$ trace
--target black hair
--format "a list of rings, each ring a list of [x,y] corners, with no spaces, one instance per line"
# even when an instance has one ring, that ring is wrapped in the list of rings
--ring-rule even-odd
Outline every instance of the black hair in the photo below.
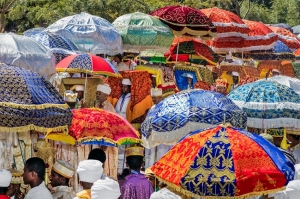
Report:
[[[59,177],[61,178],[65,178],[66,180],[66,184],[69,184],[70,179],[64,176],[63,176],[60,174],[56,172]]]
[[[26,166],[28,170],[28,171],[32,172],[33,170],[36,174],[37,172],[38,177],[40,180],[44,180],[45,173],[46,167],[45,163],[41,158],[35,157],[31,157],[33,158],[29,158],[26,162]]]
[[[144,157],[142,156],[128,156],[127,158],[126,156],[126,161],[128,165],[130,168],[130,169],[138,171],[140,171],[140,170],[142,166]]]
[[[122,61],[122,55],[120,54],[116,54],[118,55],[114,55],[121,61]]]
[[[298,135],[291,134],[292,138],[297,141],[299,141],[300,140],[300,136]]]
[[[8,190],[8,187],[0,187],[0,194],[6,194]]]
[[[106,160],[106,156],[105,152],[101,149],[100,148],[96,148],[92,150],[91,150],[88,156],[88,159],[91,160],[97,160],[104,164]]]

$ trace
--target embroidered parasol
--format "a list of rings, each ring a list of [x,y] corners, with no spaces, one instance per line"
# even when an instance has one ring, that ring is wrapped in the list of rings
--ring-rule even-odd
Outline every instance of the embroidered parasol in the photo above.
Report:
[[[264,194],[274,193],[285,189],[285,185],[294,178],[294,165],[284,155],[279,149],[260,136],[235,128],[220,126],[214,128],[205,130],[199,130],[192,132],[183,138],[160,159],[151,168],[156,177],[163,182],[190,197],[202,197],[206,199],[243,199],[252,196],[260,196]]]
[[[229,99],[225,96],[216,92],[194,89],[196,90],[185,90],[168,97],[150,109],[145,120],[142,124],[142,136],[144,147],[152,147],[158,144],[166,144],[171,145],[177,142],[181,137],[194,130],[201,128],[213,127],[225,122],[231,123],[234,126],[242,128],[246,128],[247,117],[245,113]]]
[[[216,35],[216,28],[205,14],[195,8],[184,6],[179,5],[175,6],[167,6],[156,10],[149,14],[157,17],[171,28],[175,36],[184,37],[186,36],[191,37],[195,37],[199,36],[203,39],[210,39]]]
[[[0,66],[0,84],[1,82],[0,91],[0,127],[1,131],[8,132],[22,132],[32,130],[45,133],[54,132],[61,132],[68,133],[68,129],[71,122],[72,116],[70,108],[52,85],[38,74],[28,70],[13,66],[11,66],[1,63]]]
[[[296,93],[300,94],[300,80],[296,78],[293,78],[288,76],[278,75],[279,76],[274,76],[270,78],[266,79],[269,81],[274,81],[278,83],[286,86],[294,90]]]
[[[284,127],[295,128],[300,128],[300,96],[292,89],[284,85],[271,81],[257,81],[255,82],[249,83],[241,86],[229,93],[228,98],[230,99],[236,104],[245,112],[247,113],[247,126],[261,129],[276,128]]]
[[[71,125],[69,134],[75,138],[78,143],[85,144],[96,144],[110,146],[117,146],[125,144],[139,143],[140,141],[138,132],[135,129],[127,120],[118,115],[118,114],[100,109],[85,108],[83,109],[78,109],[72,110],[73,114],[72,124]]]

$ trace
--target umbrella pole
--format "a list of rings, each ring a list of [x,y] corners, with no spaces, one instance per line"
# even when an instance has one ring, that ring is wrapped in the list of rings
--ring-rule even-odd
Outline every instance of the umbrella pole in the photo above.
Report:
[[[139,51],[139,65],[141,65],[141,51]]]
[[[84,95],[84,104],[86,99],[86,94],[87,80],[87,75],[86,73],[85,82],[85,86],[84,84],[85,87],[84,92],[85,90]]]
[[[178,37],[178,42],[176,56],[176,64],[178,60],[178,56],[179,50],[180,40],[178,36],[177,39]]]

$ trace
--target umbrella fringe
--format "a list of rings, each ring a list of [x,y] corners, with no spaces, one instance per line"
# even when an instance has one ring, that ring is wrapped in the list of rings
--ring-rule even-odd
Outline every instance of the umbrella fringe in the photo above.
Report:
[[[250,197],[258,196],[258,197],[263,195],[274,194],[280,191],[282,191],[286,189],[286,186],[280,188],[269,190],[264,191],[254,192],[249,193],[238,196],[200,196],[187,190],[183,189],[183,188],[176,185],[174,185],[174,184],[162,179],[159,177],[155,175],[156,178],[165,184],[178,192],[179,192],[189,197],[193,197],[199,199],[247,199]]]
[[[65,103],[63,104],[52,104],[48,103],[44,104],[20,104],[8,102],[0,102],[0,107],[8,107],[13,108],[20,109],[39,110],[50,108],[58,108],[67,110],[69,109],[69,105]]]
[[[6,127],[0,126],[0,131],[3,132],[13,133],[16,132],[23,132],[32,130],[35,131],[43,133],[59,132],[63,132],[67,134],[68,134],[68,129],[69,127],[67,125],[63,126],[54,127],[50,128],[37,126],[33,124],[30,124],[30,125],[15,127]]]
[[[77,73],[84,73],[94,75],[104,75],[117,77],[121,78],[123,76],[120,74],[118,74],[106,72],[103,71],[95,72],[88,70],[83,69],[69,68],[56,68],[57,73],[58,72],[62,72]]]
[[[122,138],[117,141],[115,141],[109,138],[101,137],[103,138],[97,137],[99,138],[95,137],[88,137],[86,138],[79,138],[77,141],[78,144],[94,141],[99,141],[103,140],[108,143],[115,145],[118,144],[116,145],[121,145],[125,143],[141,143],[141,140],[138,138]]]

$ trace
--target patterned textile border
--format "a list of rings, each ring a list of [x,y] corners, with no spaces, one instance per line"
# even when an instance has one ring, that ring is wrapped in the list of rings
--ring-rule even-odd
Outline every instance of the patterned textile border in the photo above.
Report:
[[[259,71],[255,68],[251,66],[247,66],[233,65],[222,65],[221,64],[220,69],[216,69],[218,76],[220,76],[222,75],[224,71],[228,71],[232,72],[234,71],[239,73],[241,79],[251,76],[252,77],[259,77]]]
[[[283,74],[287,76],[294,77],[294,70],[292,64],[293,63],[289,61],[285,61],[269,60],[265,60],[267,61],[263,61],[259,62],[257,69],[258,69],[260,73],[261,73],[263,69],[267,69],[269,70],[276,69],[278,70]]]

